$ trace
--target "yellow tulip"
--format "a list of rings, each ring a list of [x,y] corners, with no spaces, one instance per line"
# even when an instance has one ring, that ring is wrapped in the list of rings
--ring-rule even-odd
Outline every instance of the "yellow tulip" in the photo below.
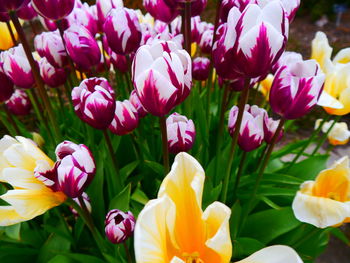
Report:
[[[0,198],[10,205],[0,206],[0,226],[10,225],[29,220],[44,213],[51,208],[59,205],[66,200],[66,196],[61,192],[55,192],[49,188],[42,182],[35,178],[34,173],[34,169],[51,169],[55,163],[45,155],[31,140],[21,137],[13,138],[9,136],[4,136],[0,141],[0,182],[6,183],[12,186],[13,189],[6,192]]]
[[[307,181],[302,184],[300,189],[297,193],[292,205],[295,216],[299,220],[313,225],[319,228],[323,228],[340,225],[343,223],[350,222],[350,177],[349,158],[346,156],[335,162],[331,167],[320,172],[315,181]]]
[[[147,203],[139,215],[135,229],[135,254],[137,263],[226,263],[230,262],[232,251],[232,246],[230,238],[229,228],[230,208],[219,202],[215,202],[207,207],[203,213],[202,208],[202,197],[205,177],[203,169],[195,159],[186,153],[181,153],[176,156],[175,161],[170,172],[165,178],[161,186],[158,194],[158,198]]]
[[[328,139],[330,144],[335,146],[338,145],[344,145],[348,143],[350,138],[350,131],[349,131],[347,123],[343,122],[338,122],[334,124],[333,128],[329,131],[328,135]],[[323,124],[322,130],[324,133],[328,132],[328,131],[333,123],[333,121],[330,121]],[[319,126],[322,120],[320,119],[319,118],[316,122],[315,128],[316,130]]]
[[[1,38],[0,45],[0,50],[7,50],[14,46],[14,44],[7,26],[6,23],[0,22],[0,34]],[[16,40],[18,39],[18,35],[11,21],[11,27],[14,33]]]
[[[269,74],[264,80],[260,82],[259,90],[263,95],[268,102],[269,99],[269,95],[273,80],[274,80],[274,76],[271,74]]]
[[[321,32],[317,32],[315,37],[312,42],[312,44],[311,59],[315,59],[319,64],[320,65],[322,70],[326,73],[325,64],[326,64],[326,60],[331,59],[332,49],[329,44],[328,39],[325,33]]]

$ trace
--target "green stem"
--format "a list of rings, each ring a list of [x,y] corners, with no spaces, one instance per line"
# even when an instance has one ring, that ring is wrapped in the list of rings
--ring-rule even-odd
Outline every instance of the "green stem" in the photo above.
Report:
[[[168,174],[169,170],[170,170],[169,161],[169,156],[168,139],[167,134],[166,117],[164,116],[160,117],[159,116],[159,121],[162,138],[162,145],[163,155],[164,173],[165,175]]]
[[[245,86],[243,91],[242,92],[239,103],[238,108],[239,110],[236,122],[235,127],[234,133],[232,137],[232,141],[230,153],[227,165],[226,174],[225,178],[224,179],[222,191],[221,196],[221,200],[224,204],[226,201],[229,183],[233,161],[237,144],[240,129],[243,118],[244,109],[249,97],[250,80],[248,77],[245,81]]]
[[[7,118],[10,124],[11,124],[15,131],[16,135],[20,135],[21,133],[19,128],[11,113],[10,113],[7,108],[3,103],[2,107],[5,112],[7,116]]]
[[[247,158],[248,152],[244,151],[243,152],[240,163],[236,178],[234,187],[233,191],[233,195],[234,199],[235,200],[237,196],[237,191],[240,181],[242,175],[245,168],[245,162]]]
[[[132,258],[130,252],[126,243],[127,242],[123,242],[123,246],[125,250],[126,255],[128,260],[128,263],[132,263]]]

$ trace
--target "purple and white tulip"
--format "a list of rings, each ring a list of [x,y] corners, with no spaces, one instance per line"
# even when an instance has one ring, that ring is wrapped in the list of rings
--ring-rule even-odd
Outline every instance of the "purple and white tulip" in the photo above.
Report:
[[[125,213],[117,209],[116,209],[109,211],[107,215],[106,214],[105,225],[105,232],[108,239],[114,244],[118,244],[122,243],[128,239],[133,234],[135,226],[136,221],[132,213],[132,212],[129,211]]]
[[[112,121],[114,117],[116,104],[115,101],[115,95],[114,91],[106,79],[102,78],[89,78],[91,79],[86,79],[81,83],[79,87],[75,87],[72,92],[72,100],[74,107],[76,113],[79,118],[93,127],[97,129],[104,129],[108,128]]]
[[[231,9],[234,7],[238,8],[240,12],[243,12],[247,5],[256,3],[256,0],[222,0],[220,12],[220,20],[222,23],[227,22],[228,15]]]
[[[279,68],[286,65],[286,66],[290,66],[288,65],[298,62],[302,62],[303,60],[303,58],[301,54],[296,52],[293,52],[287,51],[283,53],[278,61],[273,65],[272,69],[272,73],[274,73],[275,74]]]
[[[207,5],[207,0],[193,0],[195,1],[191,1],[191,15],[192,17],[201,15],[201,14],[204,10]]]
[[[65,141],[58,145],[56,149],[57,163],[57,179],[58,185],[60,190],[65,193],[68,197],[75,198],[81,196],[86,188],[94,177],[96,170],[95,162],[91,152],[85,145],[81,144],[79,145],[69,141]]]
[[[282,66],[277,72],[271,87],[269,99],[271,107],[274,112],[287,119],[296,119],[301,117],[310,112],[317,102],[322,92],[325,79],[325,75],[322,72],[318,63],[314,60],[309,60],[305,61],[300,61],[287,65]]]
[[[34,8],[33,7],[31,2],[30,2],[27,4],[22,6],[17,12],[17,16],[22,19],[24,20],[28,20],[28,21],[33,19],[38,16],[38,15]]]
[[[112,9],[116,9],[121,8],[124,6],[122,0],[96,0],[97,15],[99,23],[101,30],[109,13]]]
[[[166,23],[170,23],[172,21],[179,15],[179,11],[178,8],[169,6],[165,2],[165,0],[143,0],[143,4],[148,13],[149,13],[156,19],[162,21]]]
[[[146,116],[148,112],[145,110],[140,101],[137,95],[135,90],[133,90],[130,95],[129,100],[132,105],[133,105],[137,112],[139,118],[142,118]]]
[[[0,103],[3,102],[7,101],[11,97],[14,92],[14,85],[10,78],[4,73],[0,71],[0,84],[1,82],[0,89]]]
[[[91,10],[87,3],[83,3],[85,4],[78,8],[74,8],[70,15],[67,18],[68,21],[70,25],[77,24],[79,24],[83,26],[90,31],[90,33],[94,36],[96,35],[99,30],[98,31],[98,26],[97,22],[95,18],[91,12]]]
[[[20,115],[20,116],[29,114],[32,108],[32,105],[27,95],[23,90],[17,89],[12,95],[9,100],[6,101],[5,104],[8,109],[12,114],[16,115]]]
[[[181,115],[177,113],[174,113],[168,117],[166,121],[167,128],[168,142],[168,147],[170,152],[174,154],[181,152],[187,152],[193,147],[196,135],[195,126],[192,120],[188,120],[186,116]]]
[[[42,16],[48,19],[53,20],[60,20],[64,18],[69,15],[72,11],[74,7],[75,3],[75,0],[32,0],[32,4],[35,10]]]
[[[30,0],[0,0],[0,12],[5,13],[10,11],[14,11],[19,9],[20,8],[24,5],[28,4]]]
[[[281,3],[285,11],[287,17],[290,23],[292,22],[296,14],[296,13],[300,6],[300,0],[279,0]],[[257,4],[265,5],[269,2],[274,1],[272,0],[255,0]]]
[[[198,57],[194,59],[192,63],[192,71],[193,79],[198,80],[203,80],[201,81],[208,79],[209,75],[210,67],[210,61],[208,58],[204,57]]]
[[[134,106],[127,100],[122,101],[124,102],[118,101],[116,101],[116,105],[115,114],[113,119],[109,127],[109,130],[113,133],[120,136],[125,135],[131,132],[135,129],[136,129],[139,123],[139,118],[138,113]]]
[[[101,57],[101,52],[99,46],[97,42],[89,30],[82,26],[74,24],[70,27],[64,32],[64,37],[66,44],[68,54],[76,65],[78,70],[85,71],[89,71],[92,67],[96,66],[100,63]]]
[[[137,50],[140,44],[142,35],[141,29],[137,15],[135,11],[131,9],[124,8],[112,9],[107,17],[103,27],[106,35],[109,46],[115,53],[119,54],[126,55]]]
[[[6,13],[0,12],[0,22],[5,22],[5,23],[10,21],[10,15],[9,17],[8,13]]]
[[[46,58],[42,58],[39,63],[40,70],[40,74],[44,82],[50,87],[54,88],[64,84],[66,82],[67,78],[67,74],[65,69],[61,68],[56,68],[51,65],[47,60]]]
[[[89,213],[91,213],[92,209],[91,202],[89,196],[88,197],[87,193],[83,192],[81,196]],[[72,214],[76,217],[80,216],[79,215],[78,211],[77,211],[72,207],[70,207]],[[73,202],[74,201],[81,207],[82,207],[82,203],[80,201],[78,197],[77,198],[73,198]]]
[[[267,113],[266,115],[265,113],[264,122],[264,139],[267,144],[270,144],[272,141],[277,129],[280,122],[280,120],[273,120],[273,118],[269,118]],[[277,142],[281,140],[283,136],[283,128],[277,138]]]
[[[262,143],[264,139],[264,118],[266,114],[267,114],[265,110],[255,105],[251,106],[247,104],[244,111],[241,125],[238,138],[238,144],[243,151],[249,152],[259,147]],[[228,127],[230,135],[233,136],[236,125],[239,110],[237,106],[233,106],[230,111],[229,116]]]
[[[172,108],[184,101],[190,92],[192,84],[192,68],[190,55],[184,50],[178,48],[177,44],[171,41],[166,42],[162,41],[155,41],[150,45],[145,45],[139,48],[135,56],[132,67],[133,81],[136,91],[142,104],[147,111],[153,115],[158,116],[163,116],[169,113]]]
[[[202,52],[205,54],[211,54],[212,50],[212,46],[214,33],[214,29],[209,28],[202,33],[201,38],[199,44],[200,47]]]

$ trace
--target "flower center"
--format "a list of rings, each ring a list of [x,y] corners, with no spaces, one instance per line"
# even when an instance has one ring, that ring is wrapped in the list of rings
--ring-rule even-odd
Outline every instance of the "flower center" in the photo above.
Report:
[[[185,260],[185,263],[204,263],[204,261],[203,260],[199,258],[199,253],[197,252],[193,252],[195,253],[183,253],[183,256]]]

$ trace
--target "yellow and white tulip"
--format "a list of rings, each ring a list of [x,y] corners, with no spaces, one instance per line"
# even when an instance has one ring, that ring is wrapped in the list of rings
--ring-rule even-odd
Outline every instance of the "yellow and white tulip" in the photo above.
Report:
[[[330,144],[335,146],[338,145],[344,145],[348,143],[350,139],[350,132],[348,128],[348,125],[344,122],[339,122],[334,124],[333,128],[329,131],[328,135],[328,139]],[[333,121],[329,121],[329,122],[324,123],[322,127],[322,131],[323,133],[327,133],[333,123]],[[317,119],[315,126],[315,129],[317,129],[322,121],[321,119]]]

